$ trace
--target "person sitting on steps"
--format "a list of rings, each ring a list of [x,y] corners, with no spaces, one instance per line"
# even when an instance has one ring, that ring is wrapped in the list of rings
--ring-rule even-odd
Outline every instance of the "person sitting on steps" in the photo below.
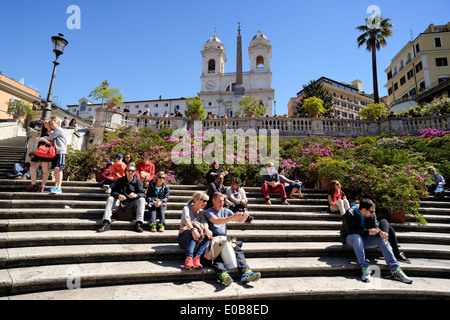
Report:
[[[271,162],[269,162],[266,168],[263,169],[261,184],[262,184],[261,189],[264,195],[267,204],[271,205],[271,201],[270,198],[269,193],[279,192],[282,200],[282,204],[289,205],[289,204],[286,200],[287,196],[285,190],[284,184],[281,184],[278,172],[274,168],[274,164]]]
[[[110,230],[111,220],[113,210],[116,205],[118,200],[120,201],[120,205],[128,207],[136,207],[136,223],[135,230],[140,233],[143,232],[142,225],[144,220],[145,200],[145,195],[142,183],[135,175],[136,171],[136,167],[133,165],[128,165],[125,171],[125,176],[117,180],[110,195],[107,200],[104,213],[102,220],[102,225],[98,230],[98,232],[104,232]]]
[[[341,215],[344,215],[347,209],[351,207],[344,192],[342,191],[340,182],[336,180],[332,180],[330,184],[328,195],[329,210],[333,213],[336,212],[340,212]]]
[[[202,213],[209,199],[205,192],[198,191],[194,193],[192,198],[187,205],[183,207],[180,225],[180,228],[177,239],[180,248],[186,249],[185,266],[186,269],[197,268],[202,268],[200,260],[206,249],[212,237],[212,233],[210,230],[206,235],[205,231],[208,227],[205,221],[200,221],[202,218]]]
[[[358,263],[362,270],[362,274],[361,278],[363,282],[370,282],[370,278],[371,274],[368,263],[365,256],[365,249],[370,248],[380,248],[382,253],[394,279],[410,284],[414,281],[408,277],[401,269],[394,255],[391,247],[388,241],[388,233],[380,230],[375,213],[375,205],[373,201],[369,199],[361,199],[358,207],[355,206],[347,210],[344,214],[340,232],[342,244],[352,248],[356,256]]]
[[[155,233],[158,228],[159,232],[165,232],[165,212],[166,210],[170,192],[169,186],[165,183],[166,179],[166,174],[162,171],[156,174],[155,179],[151,180],[149,183],[146,194],[146,200],[149,206],[150,216],[150,231]],[[156,226],[156,219],[157,213],[160,218],[160,222]]]
[[[203,217],[207,223],[207,230],[204,231],[208,234],[208,230],[210,230],[214,237],[219,236],[227,236],[227,228],[226,224],[231,221],[235,221],[241,223],[245,222],[248,216],[248,211],[234,213],[227,208],[224,208],[225,195],[219,192],[215,192],[212,196],[213,207],[209,208],[204,212]],[[240,245],[237,243],[234,249],[236,257],[238,270],[242,273],[241,282],[245,284],[251,281],[256,281],[260,279],[261,275],[259,272],[253,272],[247,264],[244,254]],[[213,260],[213,267],[222,283],[226,286],[229,286],[233,281],[226,268],[220,255]]]

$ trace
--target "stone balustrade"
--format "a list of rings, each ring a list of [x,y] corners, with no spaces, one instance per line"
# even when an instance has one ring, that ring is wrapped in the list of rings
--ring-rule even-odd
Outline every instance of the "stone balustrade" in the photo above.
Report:
[[[313,135],[328,137],[344,137],[375,136],[385,132],[392,132],[398,134],[406,132],[415,135],[420,134],[419,129],[427,129],[450,130],[450,114],[440,116],[436,116],[412,118],[401,117],[387,118],[378,121],[320,118],[304,118],[282,117],[211,119],[201,120],[201,126],[202,130],[216,129],[221,131],[243,129],[243,130],[254,129],[258,132],[263,129],[267,130],[268,134],[271,130],[278,130],[280,137],[297,137]],[[194,129],[194,121],[182,117],[176,118],[170,118],[132,115],[126,114],[120,112],[103,109],[105,114],[111,113],[108,118],[112,120],[107,127],[114,129],[124,126],[144,127],[159,131],[164,128],[181,129]],[[107,124],[105,122],[96,120],[96,124],[101,125]]]

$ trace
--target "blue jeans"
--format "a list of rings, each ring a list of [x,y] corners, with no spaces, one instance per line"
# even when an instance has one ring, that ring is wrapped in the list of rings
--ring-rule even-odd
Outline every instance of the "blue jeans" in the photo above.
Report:
[[[187,249],[186,256],[186,258],[190,256],[190,257],[194,257],[194,251],[197,243],[193,238],[192,233],[188,230],[178,235],[178,239],[177,239],[179,246],[183,249]],[[211,240],[206,237],[203,240],[200,244],[197,250],[196,256],[201,256],[205,251],[210,241]]]
[[[301,184],[299,183],[295,183],[285,187],[285,191],[287,196],[289,196],[294,188],[298,190],[301,189]]]
[[[347,246],[351,247],[354,251],[359,265],[363,268],[368,268],[370,264],[366,261],[364,249],[371,248],[380,248],[383,255],[387,264],[391,270],[395,270],[400,267],[393,253],[391,246],[382,238],[378,236],[369,235],[363,237],[358,234],[349,234],[346,238],[345,242]]]
[[[154,205],[150,206],[149,205],[150,218],[150,222],[156,224],[156,220],[157,214],[157,212],[160,218],[160,223],[165,224],[165,213],[167,206],[161,204],[159,207],[155,207]]]
[[[19,175],[25,175],[29,180],[30,178],[30,170],[26,171],[28,172],[23,173],[24,169],[21,164],[17,163],[15,163],[14,166],[14,171],[16,176]]]

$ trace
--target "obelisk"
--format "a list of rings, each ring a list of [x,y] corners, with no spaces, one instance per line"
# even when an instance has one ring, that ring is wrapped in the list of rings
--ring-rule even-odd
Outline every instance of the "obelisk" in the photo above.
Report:
[[[243,85],[242,56],[242,39],[240,31],[241,31],[240,26],[240,22],[238,22],[238,26],[237,47],[237,56],[236,65],[237,63],[236,70],[236,80],[235,93],[235,97],[239,99],[243,97],[245,93],[245,89]]]

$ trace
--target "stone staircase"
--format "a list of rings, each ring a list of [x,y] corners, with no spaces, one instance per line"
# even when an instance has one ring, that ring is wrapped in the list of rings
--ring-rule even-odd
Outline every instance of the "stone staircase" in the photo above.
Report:
[[[95,231],[100,225],[107,196],[97,183],[77,182],[63,182],[63,194],[31,193],[21,192],[30,182],[19,180],[0,180],[0,296],[4,299],[40,299],[120,300],[137,299],[166,300],[283,299],[403,298],[420,299],[450,299],[450,193],[443,199],[430,199],[423,201],[421,210],[429,223],[425,226],[412,222],[394,225],[402,251],[412,260],[410,264],[400,263],[403,269],[415,282],[409,285],[391,279],[383,258],[378,251],[369,250],[367,256],[376,273],[371,283],[360,282],[360,269],[351,250],[342,246],[339,237],[340,215],[327,213],[326,192],[321,190],[304,190],[305,199],[290,199],[291,206],[281,205],[278,196],[272,196],[272,206],[266,205],[258,187],[246,188],[251,213],[256,219],[251,223],[228,223],[230,237],[236,237],[244,242],[243,248],[250,268],[263,274],[259,282],[241,285],[237,272],[230,272],[236,281],[226,288],[218,282],[216,274],[211,267],[206,265],[200,270],[185,270],[183,266],[185,251],[179,248],[176,240],[180,221],[181,210],[198,188],[194,186],[171,185],[170,203],[166,212],[166,231],[162,233],[150,233],[147,225],[143,234],[134,232],[134,222],[120,221],[113,222],[111,231],[99,234]]]
[[[18,137],[0,140],[0,155],[1,153],[0,162],[0,179],[5,179],[9,178],[9,174],[14,174],[14,163],[20,163],[22,160],[27,150],[26,145],[27,137],[18,136]]]

